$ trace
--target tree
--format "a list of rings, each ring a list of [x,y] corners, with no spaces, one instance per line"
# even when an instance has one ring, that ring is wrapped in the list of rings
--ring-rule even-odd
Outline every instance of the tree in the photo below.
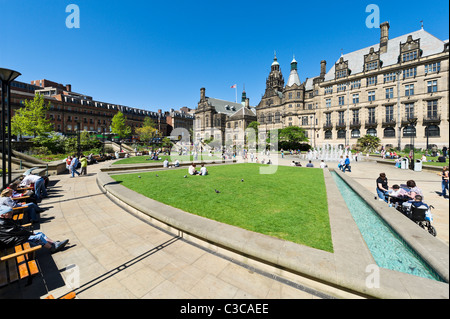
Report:
[[[300,148],[303,149],[302,146],[305,142],[309,142],[309,139],[305,135],[305,130],[297,126],[290,126],[282,129],[278,129],[278,144],[279,148],[288,149],[296,149]],[[270,130],[268,133],[267,143],[270,144]]]
[[[53,130],[52,124],[47,120],[46,115],[50,107],[50,102],[45,106],[45,101],[43,96],[36,92],[35,96],[33,100],[24,100],[24,107],[17,110],[11,120],[11,127],[12,133],[21,139],[25,135],[33,136],[33,137],[45,135]]]
[[[248,140],[246,141],[248,145],[255,144],[259,143],[258,142],[258,131],[260,123],[256,121],[254,121],[248,124],[247,129],[253,129],[255,133],[254,137],[253,134],[248,134]]]
[[[365,135],[357,140],[357,146],[361,148],[362,151],[366,152],[376,150],[380,145],[380,140],[378,137],[370,135]]]
[[[119,111],[113,118],[111,124],[111,132],[118,135],[120,139],[121,138],[125,138],[128,137],[131,133],[131,127],[127,125],[126,124],[126,118],[123,114],[123,113]]]
[[[156,122],[152,121],[150,117],[146,117],[144,120],[143,126],[139,128],[136,129],[136,132],[141,142],[149,143],[153,138],[157,136],[158,132],[155,127],[156,127]]]

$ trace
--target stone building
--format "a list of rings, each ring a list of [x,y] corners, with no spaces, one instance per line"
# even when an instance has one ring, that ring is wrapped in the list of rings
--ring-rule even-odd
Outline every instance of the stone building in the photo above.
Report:
[[[380,41],[374,45],[343,55],[326,72],[326,61],[321,62],[319,75],[300,82],[295,58],[291,63],[291,72],[286,86],[276,56],[275,56],[266,84],[265,94],[256,108],[258,121],[266,130],[294,125],[304,127],[312,144],[317,146],[327,144],[355,146],[358,138],[367,134],[379,136],[382,145],[403,148],[410,147],[413,142],[416,148],[426,148],[434,145],[441,147],[449,144],[449,88],[448,75],[449,59],[448,40],[442,41],[422,29],[391,39],[389,37],[389,23],[385,22],[380,25]]]
[[[200,100],[197,108],[195,112],[194,129],[194,136],[196,141],[201,141],[212,137],[222,145],[240,144],[243,140],[243,132],[250,122],[257,120],[255,107],[251,107],[245,91],[242,94],[241,103],[237,103],[213,98],[207,97],[205,88],[201,88]]]
[[[13,112],[17,109],[23,107],[24,100],[32,100],[36,92],[44,96],[46,104],[50,103],[50,109],[47,113],[47,117],[50,121],[55,131],[67,135],[77,134],[79,126],[81,131],[88,131],[98,133],[109,133],[112,118],[117,112],[121,111],[127,118],[126,124],[132,128],[132,133],[143,124],[145,117],[150,117],[156,124],[156,128],[161,132],[163,136],[167,136],[168,128],[165,114],[160,110],[156,112],[109,103],[94,100],[91,96],[73,92],[71,85],[64,85],[48,80],[33,81],[29,84],[17,81],[12,82],[11,87],[11,104]]]

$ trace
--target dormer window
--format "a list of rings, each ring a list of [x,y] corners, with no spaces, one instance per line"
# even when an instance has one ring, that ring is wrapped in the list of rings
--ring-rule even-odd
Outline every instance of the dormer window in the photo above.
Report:
[[[341,57],[338,63],[335,64],[335,75],[336,79],[340,79],[346,77],[350,75],[350,71],[348,68],[348,61],[344,61],[343,57]]]
[[[406,42],[404,43],[400,43],[400,56],[399,58],[402,63],[411,61],[415,60],[421,56],[420,41],[420,39],[414,40],[413,39],[411,35],[409,35]]]
[[[371,48],[370,49],[369,54],[368,54],[364,56],[364,70],[367,71],[365,72],[379,69],[381,66],[380,58],[380,54],[379,51],[377,51],[375,52],[373,47]]]

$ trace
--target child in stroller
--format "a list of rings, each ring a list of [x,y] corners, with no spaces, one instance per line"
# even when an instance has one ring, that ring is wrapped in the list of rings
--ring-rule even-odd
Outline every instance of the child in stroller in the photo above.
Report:
[[[430,234],[436,237],[437,233],[435,229],[431,224],[433,219],[431,212],[431,208],[435,208],[433,206],[425,204],[421,195],[416,195],[414,199],[403,203],[402,206],[402,212],[409,218],[417,224],[424,229],[428,230]]]

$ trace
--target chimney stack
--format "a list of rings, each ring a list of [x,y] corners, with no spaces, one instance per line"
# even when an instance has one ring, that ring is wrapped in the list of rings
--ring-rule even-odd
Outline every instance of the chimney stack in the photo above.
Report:
[[[204,101],[206,99],[205,92],[205,88],[202,88],[200,89],[201,93],[201,97],[200,101]]]
[[[71,84],[66,84],[66,91],[71,92]]]
[[[326,71],[326,63],[328,63],[324,60],[322,60],[321,63],[321,68],[320,77],[323,78],[325,77]]]
[[[389,29],[390,27],[389,22],[383,22],[380,26],[380,54],[388,52],[387,51],[388,47],[389,33]]]
[[[246,98],[245,101],[245,107],[248,108],[249,108],[250,104],[249,106],[249,98]]]

